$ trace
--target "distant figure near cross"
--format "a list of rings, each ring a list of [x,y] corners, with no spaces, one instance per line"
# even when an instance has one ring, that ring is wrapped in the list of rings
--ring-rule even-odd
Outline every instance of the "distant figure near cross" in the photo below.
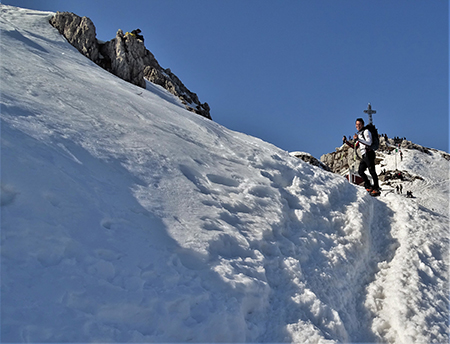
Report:
[[[374,109],[373,111],[370,103],[368,103],[368,107],[365,111],[364,109],[364,113],[367,113],[369,118],[369,123],[373,124],[372,118],[372,114],[375,114],[376,112]]]

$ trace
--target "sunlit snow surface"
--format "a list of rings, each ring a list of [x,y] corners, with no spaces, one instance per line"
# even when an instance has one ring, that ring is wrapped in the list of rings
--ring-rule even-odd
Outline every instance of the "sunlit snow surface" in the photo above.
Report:
[[[159,87],[149,84],[145,91],[107,73],[76,51],[48,22],[51,14],[1,5],[1,342],[285,342],[310,343],[359,342],[417,343],[448,342],[448,228],[449,164],[438,151],[429,155],[413,150],[404,151],[404,159],[397,167],[424,177],[408,186],[417,197],[412,200],[388,191],[376,200],[341,177],[312,166],[259,139],[230,130],[183,109],[178,100]],[[392,168],[394,156],[386,156],[385,167]]]

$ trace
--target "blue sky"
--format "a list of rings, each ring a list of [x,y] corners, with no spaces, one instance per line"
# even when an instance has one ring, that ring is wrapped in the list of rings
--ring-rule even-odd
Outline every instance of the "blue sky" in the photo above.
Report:
[[[151,0],[130,2],[113,0],[101,1],[14,0],[1,3],[34,9],[53,11],[68,11],[91,18],[97,28],[97,39],[106,40],[114,38],[118,29],[129,31],[140,27],[145,38],[145,44],[164,68],[170,68],[201,101],[209,103],[213,120],[229,128],[258,137],[288,151],[306,151],[318,158],[340,146],[342,136],[354,134],[354,122],[357,117],[367,118],[363,111],[370,102],[375,110],[374,121],[382,134],[403,137],[428,147],[449,151],[449,5],[447,0],[385,0],[371,1],[349,0],[286,0],[280,1],[250,0]]]

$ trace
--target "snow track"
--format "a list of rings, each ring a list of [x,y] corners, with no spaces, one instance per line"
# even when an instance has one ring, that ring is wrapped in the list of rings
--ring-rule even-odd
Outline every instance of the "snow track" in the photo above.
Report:
[[[430,342],[445,343],[448,339],[448,308],[449,299],[446,291],[449,287],[447,275],[443,271],[448,272],[448,249],[449,245],[448,232],[448,218],[431,213],[414,202],[397,195],[390,195],[387,199],[387,204],[392,210],[393,217],[391,233],[397,243],[395,253],[392,259],[379,264],[380,271],[375,275],[375,280],[368,288],[368,294],[366,305],[375,315],[372,328],[381,340],[388,342],[403,343]]]

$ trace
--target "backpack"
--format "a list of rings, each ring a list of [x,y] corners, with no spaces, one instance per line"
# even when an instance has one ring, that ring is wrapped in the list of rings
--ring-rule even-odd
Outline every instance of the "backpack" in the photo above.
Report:
[[[370,150],[376,151],[379,147],[379,137],[378,132],[375,126],[371,123],[369,123],[362,129],[368,129],[370,132],[372,136],[372,144],[366,148],[372,149]]]

